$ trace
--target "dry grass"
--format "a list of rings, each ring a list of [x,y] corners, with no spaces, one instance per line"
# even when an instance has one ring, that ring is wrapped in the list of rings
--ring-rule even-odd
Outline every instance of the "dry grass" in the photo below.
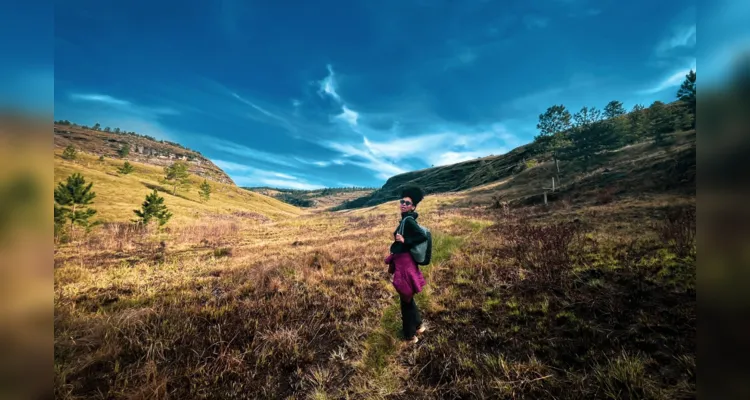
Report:
[[[265,219],[252,214],[201,211],[201,217],[160,230],[136,230],[121,222],[99,226],[89,237],[58,246],[55,257],[55,395],[60,398],[291,398],[298,399],[377,398],[683,398],[695,395],[695,253],[679,256],[646,221],[663,221],[665,213],[653,198],[553,211],[538,209],[488,211],[477,208],[453,208],[460,195],[429,196],[420,207],[421,219],[435,234],[433,265],[422,269],[429,285],[416,298],[430,329],[422,342],[414,348],[401,344],[399,304],[383,263],[392,232],[398,221],[395,202],[363,210]],[[579,218],[580,235],[559,234],[555,242],[537,237],[558,228],[543,228]],[[555,275],[555,263],[565,263],[566,274]],[[524,238],[523,229],[536,235],[537,241]]]

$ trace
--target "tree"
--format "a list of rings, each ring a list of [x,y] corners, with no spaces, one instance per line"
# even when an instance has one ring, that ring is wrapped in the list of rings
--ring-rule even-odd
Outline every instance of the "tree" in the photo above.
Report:
[[[125,143],[118,151],[118,155],[122,158],[124,158],[128,156],[130,151],[130,145],[127,143]]]
[[[582,129],[586,128],[592,124],[601,120],[602,118],[602,112],[595,107],[589,108],[587,106],[583,106],[579,112],[575,113],[573,117],[574,121],[574,129]]]
[[[120,128],[118,127],[114,129],[114,133],[119,134],[120,132]]]
[[[539,115],[539,121],[536,128],[540,130],[540,136],[551,136],[559,132],[567,131],[571,125],[571,115],[566,109],[564,105],[553,105],[547,109],[545,113]]]
[[[648,121],[647,125],[657,144],[661,144],[665,141],[667,133],[674,131],[675,121],[671,109],[667,107],[667,105],[660,101],[654,101],[647,111]]]
[[[71,232],[75,224],[88,228],[91,224],[89,220],[97,211],[88,207],[96,196],[95,192],[91,191],[93,183],[86,184],[84,177],[79,173],[75,173],[68,177],[65,183],[60,182],[54,192],[54,201],[59,207],[55,209],[56,215],[55,220],[70,220]]]
[[[62,158],[68,160],[75,160],[77,156],[77,152],[73,145],[68,145],[65,149],[62,154]]]
[[[647,129],[647,118],[644,106],[640,104],[636,104],[628,115],[629,125],[629,140],[631,143],[636,141],[644,137],[646,133]]]
[[[535,137],[535,141],[540,144],[544,151],[551,153],[556,165],[557,165],[558,153],[568,145],[568,139],[565,131],[569,130],[571,126],[571,116],[563,104],[560,105],[554,105],[548,108],[545,113],[539,115],[539,121],[536,128],[540,130],[540,135]]]
[[[199,190],[199,194],[200,198],[204,201],[208,201],[210,198],[211,191],[211,187],[209,183],[204,179],[203,183],[200,185]]]
[[[105,157],[102,155],[101,155],[98,160],[101,162],[104,162],[105,161]]]
[[[111,129],[108,125],[106,128],[105,126],[104,132],[111,132]]]
[[[158,192],[154,189],[152,193],[148,194],[145,199],[140,210],[133,210],[138,218],[135,222],[144,224],[148,224],[154,217],[158,222],[160,226],[165,225],[172,216],[172,215],[164,204],[164,198],[158,195]]]
[[[607,140],[610,133],[608,124],[603,121],[598,121],[590,123],[583,124],[576,128],[571,134],[571,146],[568,147],[565,155],[571,159],[575,158],[581,160],[585,171],[587,171],[593,160],[598,157],[600,152],[606,148]]]
[[[171,165],[164,168],[165,173],[165,177],[164,179],[165,183],[170,183],[173,187],[173,195],[176,195],[177,188],[187,186],[189,183],[189,177],[188,168],[187,164],[181,161],[177,161]]]
[[[691,69],[687,75],[680,88],[677,93],[677,98],[681,101],[685,103],[690,113],[694,117],[696,113],[696,72]]]
[[[134,167],[127,161],[126,160],[122,167],[121,166],[118,170],[119,173],[124,174],[128,174],[134,171]]]
[[[620,116],[627,114],[622,102],[615,100],[611,101],[605,106],[604,113],[606,119],[613,119]]]
[[[96,122],[92,128],[94,130],[99,130],[101,129],[101,125],[97,122],[97,124]]]

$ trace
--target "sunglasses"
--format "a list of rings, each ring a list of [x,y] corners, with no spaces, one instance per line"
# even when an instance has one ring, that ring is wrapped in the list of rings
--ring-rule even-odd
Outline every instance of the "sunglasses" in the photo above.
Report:
[[[401,205],[405,205],[409,206],[413,204],[412,202],[408,201],[402,199],[401,201],[400,199],[400,203]]]

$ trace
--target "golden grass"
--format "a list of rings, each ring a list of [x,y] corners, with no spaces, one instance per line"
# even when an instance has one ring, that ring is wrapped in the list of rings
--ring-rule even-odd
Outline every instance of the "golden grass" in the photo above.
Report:
[[[536,271],[521,269],[506,251],[508,241],[498,233],[498,226],[515,224],[519,209],[502,218],[478,207],[457,209],[454,204],[472,194],[429,195],[419,207],[420,222],[430,227],[434,236],[433,264],[422,269],[429,285],[416,298],[430,330],[415,348],[400,343],[401,322],[397,296],[389,281],[383,261],[399,219],[396,201],[361,210],[307,214],[264,197],[227,188],[214,196],[224,205],[197,203],[197,192],[182,197],[163,195],[181,217],[161,230],[138,230],[125,223],[134,207],[101,202],[120,196],[117,189],[124,181],[133,191],[144,182],[156,185],[161,169],[137,165],[134,177],[110,176],[118,162],[93,167],[98,161],[83,158],[83,166],[56,160],[56,179],[82,168],[102,190],[96,206],[112,223],[97,227],[90,235],[57,247],[55,257],[55,395],[62,399],[83,398],[459,398],[473,396],[517,398],[599,398],[618,392],[666,397],[694,392],[694,351],[689,349],[689,300],[691,259],[678,258],[646,232],[644,221],[659,219],[659,205],[691,200],[659,195],[596,206],[531,211],[532,222],[546,224],[578,218],[591,227],[585,253],[577,256],[568,287],[576,288],[562,294],[533,284]],[[672,360],[660,359],[661,366],[674,373],[674,388],[645,362],[665,352],[676,356]],[[628,332],[672,324],[676,330],[642,342]],[[662,298],[684,301],[685,305],[660,311]],[[637,346],[659,349],[644,352],[643,358],[632,358]],[[631,292],[648,289],[643,298],[627,301]]]
[[[97,195],[92,206],[98,211],[96,219],[107,222],[124,221],[134,218],[133,209],[139,209],[147,194],[156,188],[165,199],[165,204],[174,215],[169,223],[177,225],[211,214],[251,213],[273,219],[286,218],[306,214],[302,210],[272,198],[244,190],[235,186],[209,181],[213,190],[210,200],[205,203],[201,202],[198,193],[198,185],[204,180],[192,174],[189,188],[177,191],[176,196],[172,196],[172,188],[160,182],[164,175],[163,168],[143,163],[131,162],[136,171],[126,175],[117,174],[117,170],[125,160],[107,158],[102,162],[95,156],[79,151],[76,161],[68,161],[61,158],[61,151],[55,152],[54,175],[55,184],[63,181],[70,175],[77,172],[82,174],[88,182],[94,182],[93,190]]]

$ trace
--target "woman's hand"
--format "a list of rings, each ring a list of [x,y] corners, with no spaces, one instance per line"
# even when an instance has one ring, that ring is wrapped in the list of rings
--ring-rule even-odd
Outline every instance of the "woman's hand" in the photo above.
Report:
[[[400,234],[396,234],[395,236],[395,240],[401,243],[404,243],[404,237]]]

